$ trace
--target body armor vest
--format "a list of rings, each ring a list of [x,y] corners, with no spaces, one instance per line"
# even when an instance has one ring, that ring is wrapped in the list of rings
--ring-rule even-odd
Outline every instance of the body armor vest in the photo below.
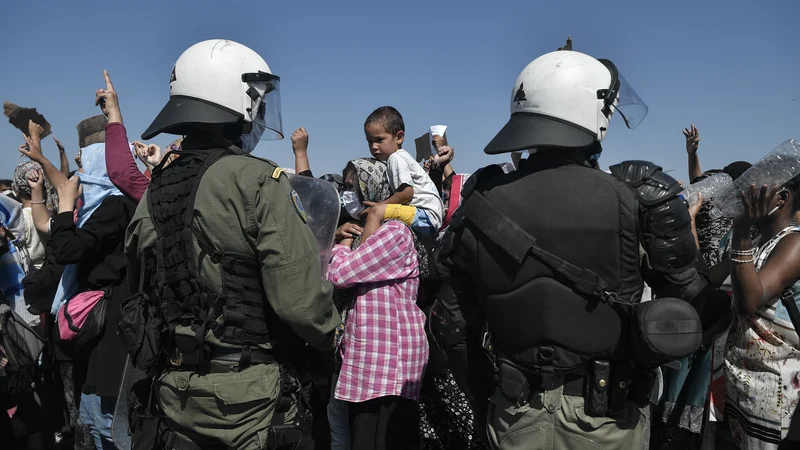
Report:
[[[581,373],[592,360],[628,360],[631,316],[615,304],[640,302],[643,286],[639,265],[638,200],[628,186],[602,171],[576,165],[560,165],[535,171],[526,170],[505,174],[491,166],[473,177],[465,188],[464,202],[454,218],[454,226],[465,226],[476,239],[475,270],[478,299],[488,318],[488,326],[495,355],[529,372]]]
[[[225,157],[235,154],[230,150],[184,150],[166,167],[159,167],[154,170],[148,193],[149,210],[158,238],[155,250],[149,253],[147,266],[157,268],[150,278],[151,291],[159,301],[164,319],[172,331],[178,325],[191,326],[195,333],[195,342],[181,342],[181,336],[176,337],[175,346],[185,354],[202,354],[203,340],[207,331],[211,331],[221,342],[246,347],[270,342],[266,319],[273,311],[265,311],[268,305],[261,282],[259,266],[254,255],[232,254],[214,249],[206,238],[193,230],[194,204],[198,187],[204,173],[209,167]],[[198,274],[198,262],[194,252],[194,241],[201,247],[200,258],[207,257],[220,266],[222,274],[222,292],[214,292]],[[198,356],[197,362],[202,362],[202,356]]]

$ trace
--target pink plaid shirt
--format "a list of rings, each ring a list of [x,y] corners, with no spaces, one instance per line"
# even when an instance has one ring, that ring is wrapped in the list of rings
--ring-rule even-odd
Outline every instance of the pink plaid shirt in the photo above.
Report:
[[[429,353],[428,342],[424,331],[425,315],[416,305],[419,283],[418,262],[411,231],[404,225],[393,220],[384,224],[362,245],[354,251],[345,246],[334,246],[327,279],[337,288],[355,287],[356,302],[349,312],[341,347],[343,361],[334,397],[349,402],[361,402],[385,396],[399,396],[417,401]]]

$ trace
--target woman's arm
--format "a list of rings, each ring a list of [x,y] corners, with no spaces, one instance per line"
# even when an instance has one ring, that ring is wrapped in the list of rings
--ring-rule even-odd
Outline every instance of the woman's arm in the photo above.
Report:
[[[60,171],[65,177],[69,177],[70,168],[69,165],[69,161],[66,153],[65,148],[55,136],[53,138],[57,146],[59,151],[60,161]]]
[[[103,71],[106,83],[106,89],[101,89],[96,92],[96,103],[101,106],[104,113],[108,118],[108,123],[106,127],[106,147],[105,156],[108,175],[114,185],[128,197],[138,203],[149,185],[149,179],[140,172],[131,153],[126,131],[123,122],[117,94],[107,72]]]
[[[57,168],[43,155],[41,147],[41,140],[40,136],[43,131],[42,127],[29,120],[29,131],[28,135],[22,134],[28,145],[18,148],[21,153],[42,166],[45,175],[50,181],[53,187],[57,188],[67,181],[67,177]]]
[[[28,180],[28,184],[31,189],[31,212],[35,227],[38,232],[43,235],[49,235],[49,230],[50,212],[46,206],[46,196],[44,192],[44,176],[42,172],[37,170],[29,172]]]
[[[73,220],[73,211],[62,212],[54,217],[51,235],[54,261],[58,264],[73,264],[78,262],[86,256],[99,251],[109,241],[123,238],[126,224],[121,224],[121,219],[125,220],[121,214],[122,206],[119,201],[124,201],[122,197],[112,196],[104,200],[82,227],[77,228]]]
[[[331,261],[328,270],[328,279],[336,288],[346,288],[356,284],[377,282],[402,279],[411,275],[417,267],[416,260],[417,256],[415,250],[410,230],[404,225],[395,221],[390,221],[381,226],[369,240],[354,251],[343,245],[338,245],[334,247]],[[413,258],[412,264],[408,263],[408,258]]]
[[[742,309],[749,314],[754,313],[767,302],[777,297],[780,293],[800,278],[800,234],[794,233],[783,238],[772,252],[769,258],[760,271],[756,271],[754,263],[732,263],[731,278],[734,297]],[[734,247],[740,249],[751,247],[749,228],[744,230],[734,230]]]

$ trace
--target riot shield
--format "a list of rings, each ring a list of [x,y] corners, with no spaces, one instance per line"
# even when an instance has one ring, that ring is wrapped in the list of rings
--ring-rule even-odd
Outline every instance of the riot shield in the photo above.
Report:
[[[303,217],[314,236],[318,244],[320,252],[320,260],[323,277],[326,275],[335,233],[337,228],[341,206],[339,196],[336,190],[330,182],[310,177],[292,174],[286,174],[294,191],[292,200],[299,214]]]
[[[129,355],[126,360],[126,364],[115,409],[112,425],[112,439],[116,447],[121,450],[130,450],[131,446],[131,438],[129,428],[129,412],[130,406],[129,397],[135,383],[145,378],[146,373],[134,367]]]

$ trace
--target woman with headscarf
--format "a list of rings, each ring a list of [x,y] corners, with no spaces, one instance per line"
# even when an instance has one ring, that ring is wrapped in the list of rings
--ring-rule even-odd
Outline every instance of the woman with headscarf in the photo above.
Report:
[[[72,357],[75,388],[80,390],[80,418],[90,429],[98,450],[114,448],[111,437],[113,413],[125,363],[125,352],[116,332],[121,301],[131,295],[127,282],[126,262],[123,247],[125,231],[135,211],[136,204],[121,193],[109,179],[105,161],[105,144],[94,144],[81,150],[83,172],[58,188],[60,213],[54,217],[51,232],[55,263],[66,265],[51,312],[57,313],[67,300],[80,293],[91,291],[105,291],[108,305],[104,328],[92,341],[82,346],[73,345],[73,341],[61,341],[62,354]],[[80,196],[83,202],[77,212],[77,220],[73,220],[73,207]]]
[[[350,438],[353,449],[411,448],[418,443],[417,404],[429,349],[424,330],[425,316],[416,304],[420,280],[427,268],[424,251],[410,228],[401,222],[392,220],[384,223],[363,246],[338,232],[328,272],[328,278],[338,290],[346,290],[343,306],[345,329],[340,342],[341,369],[334,393],[335,399],[346,402],[351,432]],[[390,196],[385,164],[373,159],[359,159],[348,164],[345,177],[360,201],[380,202]]]

